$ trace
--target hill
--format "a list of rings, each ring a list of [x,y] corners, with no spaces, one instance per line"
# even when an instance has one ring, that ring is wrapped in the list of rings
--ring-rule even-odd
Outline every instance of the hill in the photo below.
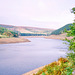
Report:
[[[13,37],[18,37],[18,33],[14,32],[3,27],[0,27],[0,38]]]
[[[73,24],[71,23],[69,24],[68,24],[52,32],[51,35],[58,35],[64,32],[65,28],[68,30],[70,30],[70,27],[69,26]]]
[[[41,34],[50,35],[51,32],[55,30],[54,29],[50,29],[42,28],[32,27],[20,26],[16,26],[8,25],[0,24],[0,27],[3,27],[8,29],[9,30],[14,30],[12,31],[17,32],[21,34],[27,34],[25,35],[30,34]]]

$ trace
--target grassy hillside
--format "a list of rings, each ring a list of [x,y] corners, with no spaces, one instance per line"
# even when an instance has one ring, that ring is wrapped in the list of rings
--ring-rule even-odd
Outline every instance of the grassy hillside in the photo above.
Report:
[[[0,27],[0,38],[13,37],[18,37],[18,33],[14,32],[3,27]]]
[[[40,33],[41,34],[44,35],[42,34],[46,35],[50,35],[51,32],[55,30],[51,29],[41,28],[34,27],[31,27],[19,26],[6,25],[0,24],[0,27],[3,27],[9,29],[7,30],[11,30],[15,32],[19,32],[18,33],[23,35],[23,33],[25,37],[27,35],[30,34],[28,35],[33,35],[34,33],[34,35],[38,34],[37,37]],[[41,36],[42,35],[40,35],[40,36]],[[25,35],[25,34],[26,34],[26,35]]]
[[[32,27],[26,27],[25,26],[26,30],[28,30],[34,33],[35,34],[49,34],[53,31],[55,30],[51,29],[42,28]]]
[[[68,30],[70,30],[70,27],[69,26],[73,24],[68,24],[52,32],[51,35],[54,35],[52,34],[57,35],[58,35],[64,32],[65,28]]]

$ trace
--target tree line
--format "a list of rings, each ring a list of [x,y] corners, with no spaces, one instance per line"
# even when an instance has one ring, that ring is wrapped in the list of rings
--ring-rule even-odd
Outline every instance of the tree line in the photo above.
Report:
[[[38,34],[26,33],[20,33],[20,36],[46,36],[46,34]]]

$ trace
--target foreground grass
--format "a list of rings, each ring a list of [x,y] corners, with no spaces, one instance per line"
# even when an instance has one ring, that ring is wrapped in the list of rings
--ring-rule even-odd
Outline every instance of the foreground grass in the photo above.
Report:
[[[44,68],[40,70],[35,74],[32,75],[72,75],[73,70],[74,70],[75,65],[72,64],[74,63],[70,61],[72,60],[68,60],[67,58],[60,58],[60,60],[59,58],[57,62],[54,62],[45,66]]]

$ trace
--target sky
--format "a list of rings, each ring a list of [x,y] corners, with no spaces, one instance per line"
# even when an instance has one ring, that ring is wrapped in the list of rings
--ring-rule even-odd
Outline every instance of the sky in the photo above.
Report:
[[[74,6],[75,8],[75,0],[0,0],[0,24],[5,24],[9,25],[22,26],[35,27],[44,28],[57,29],[69,23],[72,23],[74,18],[74,16],[71,12],[71,10]]]

